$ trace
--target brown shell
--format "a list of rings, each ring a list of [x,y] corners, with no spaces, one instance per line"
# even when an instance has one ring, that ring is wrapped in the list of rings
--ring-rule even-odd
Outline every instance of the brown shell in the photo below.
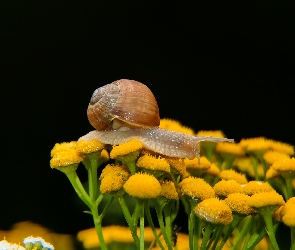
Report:
[[[106,85],[95,90],[92,96],[88,107],[87,114],[90,124],[97,130],[109,130],[113,129],[112,125],[112,121],[116,119],[123,122],[124,126],[137,127],[152,127],[159,126],[160,122],[159,109],[155,98],[150,89],[145,85],[139,82],[132,80],[122,79]]]

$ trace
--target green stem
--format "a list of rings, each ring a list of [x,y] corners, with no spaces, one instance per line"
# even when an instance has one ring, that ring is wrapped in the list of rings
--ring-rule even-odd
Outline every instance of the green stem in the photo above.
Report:
[[[203,237],[200,250],[206,250],[207,246],[207,243],[210,238],[211,233],[212,233],[216,226],[216,225],[209,223],[205,223],[205,234],[204,232]],[[196,249],[198,248],[193,248]],[[196,245],[195,247],[197,247]]]
[[[90,198],[86,191],[85,190],[80,180],[75,171],[72,171],[66,174],[75,191],[81,200],[90,208],[92,207]]]
[[[255,219],[254,216],[249,216],[246,220],[244,224],[243,225],[241,232],[239,234],[238,238],[232,247],[232,249],[230,250],[234,250],[242,248],[241,247],[240,245],[243,240],[245,235],[246,235],[251,224],[253,224]]]
[[[289,173],[283,173],[282,176],[284,177],[286,184],[286,191],[287,195],[286,200],[291,199],[289,198],[293,197],[293,190],[292,183],[293,175],[289,175]]]
[[[102,228],[101,223],[102,222],[100,216],[99,216],[97,207],[93,207],[91,210],[95,227],[100,243],[100,248],[103,250],[107,250],[107,247],[105,242],[104,239],[102,232]]]
[[[295,228],[293,227],[289,228],[291,229],[291,248],[289,249],[294,250],[295,250]]]
[[[140,250],[144,250],[144,242],[145,244],[144,239],[144,206],[141,206],[140,222]]]
[[[168,235],[171,240],[172,235],[172,231],[171,214],[171,204],[167,204],[164,208],[165,225],[167,235]]]
[[[158,219],[159,225],[165,241],[169,250],[173,250],[172,249],[171,237],[168,237],[163,221],[164,221],[163,218],[163,210],[157,202],[155,205],[155,206]]]
[[[97,206],[98,208],[98,206],[102,200],[104,196],[103,194],[100,194],[98,198],[96,199],[95,204]]]
[[[247,250],[251,250],[255,248],[254,247],[266,236],[267,233],[265,229],[264,231],[264,227],[263,229],[258,236],[254,237],[254,238],[252,237],[250,242],[248,243]]]
[[[251,157],[254,169],[255,179],[257,181],[259,180],[258,169],[258,160],[255,155],[252,155],[251,153]]]
[[[264,178],[265,180],[266,173],[268,169],[268,167],[264,159],[263,160],[263,155],[259,155],[258,157],[260,162],[261,162],[262,166],[263,166],[264,174]]]
[[[103,210],[100,215],[101,221],[103,219],[108,210],[114,199],[114,196],[112,196],[106,205],[103,209]]]
[[[245,238],[243,248],[241,249],[245,250],[247,247],[250,239],[253,233],[253,229],[256,223],[258,217],[256,216],[255,218],[253,215],[251,223]]]
[[[266,235],[265,226],[265,224],[263,218],[264,217],[258,216],[256,218],[257,223],[255,227],[255,230],[253,230],[253,233],[251,238],[248,243],[247,248],[248,249],[254,248],[256,244]],[[260,238],[260,240],[258,241],[256,240]],[[265,235],[263,236],[261,235]],[[262,236],[262,238],[260,237]]]
[[[216,249],[217,250],[221,250],[224,245],[232,233],[233,231],[237,226],[240,222],[242,220],[245,218],[245,215],[238,214],[234,214],[233,219],[233,220],[229,226],[225,234],[222,239],[222,240]],[[217,243],[216,239],[215,242]],[[216,245],[215,243],[214,247],[215,245]],[[214,249],[216,248],[212,248]]]
[[[152,222],[152,218],[150,213],[149,204],[148,206],[148,201],[145,201],[144,205],[145,207],[145,211],[148,222],[152,230],[155,237],[155,239],[162,250],[164,250],[164,248],[159,238],[158,232],[157,234],[153,221]],[[154,243],[152,243],[150,248],[148,249],[151,249],[153,247]]]
[[[118,200],[122,210],[127,223],[129,227],[133,238],[137,248],[138,250],[140,245],[139,239],[137,233],[137,227],[134,227],[132,222],[132,218],[129,211],[128,207],[123,197],[118,197]]]
[[[263,213],[260,215],[262,215],[266,224],[266,228],[267,232],[268,235],[272,245],[274,249],[275,250],[279,250],[279,247],[276,240],[274,231],[273,227],[272,218],[272,214],[270,213]]]
[[[216,249],[216,247],[218,243],[219,239],[220,239],[223,232],[224,228],[225,225],[221,224],[214,230],[214,233],[210,240],[209,244],[207,246],[207,250],[210,247],[213,241],[214,239],[214,241],[213,245],[211,249]]]
[[[126,163],[130,171],[131,175],[134,175],[136,172],[136,166],[135,161],[133,161],[129,160],[131,161],[126,161]]]

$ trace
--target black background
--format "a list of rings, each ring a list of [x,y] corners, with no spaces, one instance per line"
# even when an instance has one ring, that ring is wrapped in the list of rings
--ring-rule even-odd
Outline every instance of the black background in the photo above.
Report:
[[[72,189],[64,174],[49,167],[50,151],[56,142],[76,140],[91,130],[86,115],[87,106],[93,91],[98,87],[122,78],[133,79],[146,84],[153,92],[158,102],[161,116],[176,119],[196,130],[222,129],[227,137],[239,140],[246,137],[263,136],[295,145],[294,113],[295,77],[294,1],[216,1],[212,0],[191,2],[141,1],[101,1],[97,0],[79,1],[52,0],[24,1],[2,0],[0,4],[1,48],[1,124],[2,136],[0,176],[1,203],[0,210],[0,229],[8,229],[13,223],[24,220],[40,223],[58,232],[75,234],[79,230],[93,226],[91,218],[81,212],[82,208],[78,206]]]

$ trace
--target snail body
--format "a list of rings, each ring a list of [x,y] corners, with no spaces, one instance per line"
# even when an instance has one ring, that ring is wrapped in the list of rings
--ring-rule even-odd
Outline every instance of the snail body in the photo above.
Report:
[[[105,144],[115,145],[124,143],[133,139],[139,140],[145,148],[165,156],[192,159],[199,156],[200,152],[200,141],[210,141],[215,142],[226,141],[233,142],[232,139],[213,137],[208,136],[200,137],[163,129],[157,127],[160,123],[159,111],[156,100],[147,86],[136,81],[128,80],[123,79],[104,86],[95,90],[90,101],[87,112],[88,118],[90,123],[96,130],[90,132],[78,140],[90,141],[95,139]]]

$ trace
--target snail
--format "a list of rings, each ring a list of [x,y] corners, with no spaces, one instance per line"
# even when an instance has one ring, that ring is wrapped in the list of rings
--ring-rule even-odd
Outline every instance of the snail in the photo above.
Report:
[[[87,111],[88,119],[90,123],[96,130],[92,131],[85,135],[79,138],[79,140],[91,141],[95,139],[105,144],[115,145],[124,143],[133,139],[139,140],[145,148],[165,156],[181,158],[187,158],[192,159],[196,157],[199,159],[200,153],[200,141],[207,141],[217,142],[224,141],[233,142],[233,139],[222,138],[206,136],[195,136],[178,132],[162,129],[158,127],[160,123],[160,117],[157,102],[152,92],[146,85],[134,80],[121,79],[101,87],[95,90],[91,98]]]

